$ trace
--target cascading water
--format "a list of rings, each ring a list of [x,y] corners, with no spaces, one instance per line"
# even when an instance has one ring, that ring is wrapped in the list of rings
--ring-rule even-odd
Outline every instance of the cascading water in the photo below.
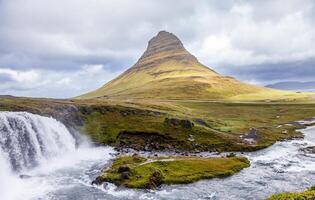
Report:
[[[73,151],[75,148],[75,140],[64,125],[52,118],[44,117],[24,112],[0,112],[0,156],[10,164],[12,170],[17,171],[23,171],[34,167],[46,160],[68,151]]]
[[[109,147],[94,147],[87,138],[75,133],[75,138],[65,126],[54,118],[45,117],[25,112],[0,112],[0,200],[26,200],[33,199],[40,200],[55,199],[53,192],[65,189],[68,185],[75,186],[76,184],[85,186],[90,185],[91,179],[94,178],[107,161],[112,158],[113,149]],[[80,180],[75,179],[80,176]]]

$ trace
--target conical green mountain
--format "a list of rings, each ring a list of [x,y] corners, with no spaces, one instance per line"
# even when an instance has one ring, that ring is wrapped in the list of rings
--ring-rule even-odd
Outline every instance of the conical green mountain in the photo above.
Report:
[[[279,91],[250,85],[241,82],[231,77],[223,76],[203,65],[198,61],[196,57],[189,53],[184,47],[181,41],[173,34],[165,31],[161,31],[149,41],[147,49],[136,63],[130,68],[118,77],[96,90],[78,97],[82,99],[97,98],[132,99],[194,99],[203,100],[237,98],[245,98],[244,95],[253,98],[261,98],[267,96],[264,94],[273,95]]]

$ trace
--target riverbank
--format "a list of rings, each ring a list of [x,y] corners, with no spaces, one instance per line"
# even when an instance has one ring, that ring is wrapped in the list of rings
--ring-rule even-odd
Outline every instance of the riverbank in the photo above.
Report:
[[[309,189],[308,189],[303,192],[298,192],[292,193],[286,192],[288,193],[282,193],[273,195],[266,200],[314,200],[315,198],[315,188],[314,186]]]
[[[122,150],[130,148],[140,151],[162,151],[185,152],[198,152],[207,151],[214,152],[237,151],[252,151],[268,147],[277,141],[295,138],[303,136],[297,129],[305,128],[306,125],[294,122],[315,116],[315,105],[311,102],[236,102],[178,101],[146,101],[142,100],[134,101],[75,100],[69,99],[62,100],[54,99],[34,99],[30,98],[2,97],[0,101],[0,110],[15,111],[25,111],[46,116],[51,116],[62,122],[70,129],[76,129],[89,136],[95,143],[103,145],[110,145]]]

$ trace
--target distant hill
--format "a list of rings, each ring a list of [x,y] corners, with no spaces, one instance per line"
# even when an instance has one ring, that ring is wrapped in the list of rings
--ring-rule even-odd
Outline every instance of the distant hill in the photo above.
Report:
[[[287,82],[279,82],[274,84],[266,85],[266,87],[277,89],[285,90],[302,91],[315,91],[315,81],[307,82],[289,81]]]
[[[180,40],[174,34],[164,31],[160,31],[157,35],[150,40],[146,50],[137,62],[130,68],[118,77],[96,90],[77,97],[81,99],[98,98],[131,99],[195,99],[199,100],[220,99],[265,99],[271,97],[273,98],[285,95],[287,99],[291,93],[255,86],[240,82],[232,77],[223,76],[211,69],[200,63],[197,58],[187,51]]]

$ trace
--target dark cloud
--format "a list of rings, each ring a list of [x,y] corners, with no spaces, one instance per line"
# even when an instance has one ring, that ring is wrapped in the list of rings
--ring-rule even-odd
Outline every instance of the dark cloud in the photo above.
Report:
[[[311,81],[315,80],[315,59],[309,59],[305,60],[291,62],[271,63],[266,63],[257,65],[237,66],[230,66],[222,67],[221,72],[226,74],[235,76],[242,80],[249,81],[253,81],[261,84],[262,85],[275,82],[292,81]]]

